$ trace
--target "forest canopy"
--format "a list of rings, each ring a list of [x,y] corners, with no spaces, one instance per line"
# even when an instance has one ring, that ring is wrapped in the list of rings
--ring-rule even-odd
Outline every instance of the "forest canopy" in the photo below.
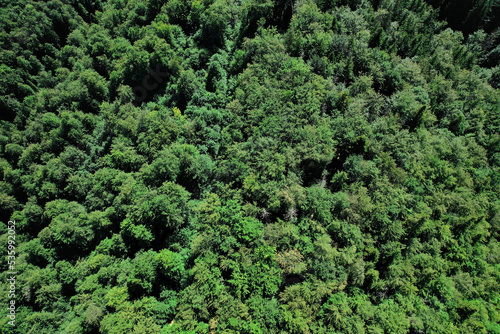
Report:
[[[5,227],[0,235],[3,250],[0,265],[0,332],[24,334],[83,333],[121,334],[126,333],[500,333],[500,6],[498,1],[380,0],[49,0],[0,0],[0,216]],[[7,245],[15,244],[15,267],[7,264]],[[10,297],[9,272],[16,267],[15,297]],[[8,220],[15,221],[15,243],[7,231]],[[15,327],[9,319],[11,302],[15,302]]]

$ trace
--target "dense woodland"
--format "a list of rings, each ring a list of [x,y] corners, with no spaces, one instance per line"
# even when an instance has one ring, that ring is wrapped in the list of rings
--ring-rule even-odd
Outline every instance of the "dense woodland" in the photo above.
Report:
[[[0,213],[3,224],[16,220],[16,326],[8,325],[7,229],[2,229],[0,272],[0,332],[25,334],[82,333],[284,333],[500,333],[500,5],[498,1],[394,0],[49,0],[0,0]],[[146,86],[148,94],[137,93]]]

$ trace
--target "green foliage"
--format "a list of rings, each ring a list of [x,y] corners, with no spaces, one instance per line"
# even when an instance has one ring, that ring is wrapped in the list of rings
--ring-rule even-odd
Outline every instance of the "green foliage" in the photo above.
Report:
[[[0,22],[0,213],[4,222],[15,219],[16,328],[8,324],[9,309],[0,307],[0,333],[498,333],[500,320],[500,124],[498,7],[494,1],[325,1],[251,0],[47,1],[2,1]],[[8,284],[0,285],[0,305],[9,305]],[[10,276],[6,261],[0,263],[2,283]],[[0,237],[3,245],[13,240],[8,232]]]
[[[178,253],[171,251],[167,249],[163,249],[156,257],[156,260],[158,263],[160,273],[163,275],[169,284],[173,285],[174,282],[178,284],[185,278],[186,272],[184,260],[182,255]]]

